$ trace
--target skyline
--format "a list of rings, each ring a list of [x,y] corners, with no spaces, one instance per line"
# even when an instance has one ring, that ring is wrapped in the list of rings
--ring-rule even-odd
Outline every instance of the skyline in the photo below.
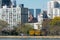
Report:
[[[17,1],[17,5],[22,4],[24,4],[24,7],[27,7],[31,9],[39,9],[46,10],[47,8],[47,2],[51,0],[15,0]],[[14,0],[12,0],[12,1],[13,1]]]

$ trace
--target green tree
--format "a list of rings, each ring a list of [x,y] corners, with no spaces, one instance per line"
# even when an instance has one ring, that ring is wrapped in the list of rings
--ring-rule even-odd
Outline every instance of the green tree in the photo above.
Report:
[[[60,17],[55,17],[55,18],[51,20],[49,24],[50,24],[49,31],[50,31],[50,35],[60,35],[60,30],[59,32],[60,28]]]
[[[14,29],[16,29],[16,32],[20,33],[21,32],[25,34],[28,34],[28,31],[33,29],[33,26],[29,24],[20,24],[20,26]]]
[[[3,28],[8,26],[8,23],[6,21],[0,20],[0,30],[3,29]]]
[[[60,26],[60,17],[55,17],[55,18],[51,20],[50,25],[52,26],[56,26],[54,25]]]

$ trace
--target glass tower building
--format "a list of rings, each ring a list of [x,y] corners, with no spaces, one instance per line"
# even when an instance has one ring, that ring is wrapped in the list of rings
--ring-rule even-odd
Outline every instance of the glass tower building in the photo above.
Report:
[[[36,19],[41,12],[41,9],[36,9]]]
[[[29,9],[30,15],[31,13],[34,18],[34,9]]]

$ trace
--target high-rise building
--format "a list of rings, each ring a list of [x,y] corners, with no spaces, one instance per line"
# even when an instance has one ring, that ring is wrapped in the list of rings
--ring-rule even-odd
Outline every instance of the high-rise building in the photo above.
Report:
[[[47,13],[48,17],[52,19],[57,16],[60,16],[60,1],[58,0],[54,1],[54,0],[53,1],[49,1],[48,4],[48,8]]]
[[[13,7],[14,7],[18,6],[16,4],[16,0],[13,0]]]
[[[38,23],[42,24],[43,20],[43,13],[42,13],[38,15]]]
[[[32,14],[33,18],[34,16],[34,9],[29,9],[29,14]]]
[[[43,14],[41,12],[38,16],[38,22],[36,23],[34,23],[34,29],[36,29],[41,30],[42,28],[43,16]]]
[[[2,0],[0,0],[0,7],[1,9],[2,1]]]
[[[19,7],[24,8],[24,4],[20,4]]]
[[[41,9],[36,9],[36,19],[41,12]]]
[[[27,23],[28,21],[28,8],[22,8],[18,6],[17,7],[13,8],[15,7],[8,8],[6,7],[0,8],[1,12],[0,11],[1,15],[1,19],[7,22],[8,22],[9,26],[10,27],[15,26],[19,23]]]
[[[21,23],[27,23],[28,21],[28,8],[21,8]]]
[[[54,4],[54,8],[60,8],[60,6],[59,2],[55,1]]]
[[[45,9],[43,12],[43,16],[44,20],[46,18],[48,18],[47,13],[47,11]]]
[[[10,7],[12,3],[11,0],[2,0],[2,6],[7,5],[5,6]]]
[[[29,14],[28,22],[30,23],[34,23],[38,22],[37,18],[33,17],[33,15],[31,14]]]

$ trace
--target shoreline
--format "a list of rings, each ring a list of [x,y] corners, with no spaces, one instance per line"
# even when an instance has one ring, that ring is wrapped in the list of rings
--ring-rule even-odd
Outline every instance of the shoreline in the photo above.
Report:
[[[0,38],[60,38],[60,36],[0,36]]]

